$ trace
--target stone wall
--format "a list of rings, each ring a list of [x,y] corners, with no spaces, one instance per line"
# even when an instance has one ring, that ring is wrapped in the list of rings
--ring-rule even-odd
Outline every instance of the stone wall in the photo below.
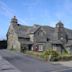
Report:
[[[29,34],[30,38],[30,41],[34,42],[34,34]]]
[[[20,50],[20,43],[19,43],[17,35],[14,30],[12,25],[11,23],[9,30],[7,37],[7,47],[8,49],[12,49],[12,48],[16,50]]]

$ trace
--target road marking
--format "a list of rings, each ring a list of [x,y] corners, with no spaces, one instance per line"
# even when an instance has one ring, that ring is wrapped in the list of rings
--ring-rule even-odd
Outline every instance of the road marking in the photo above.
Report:
[[[72,69],[72,68],[68,68],[68,69],[56,70],[51,72],[59,72],[68,70]]]

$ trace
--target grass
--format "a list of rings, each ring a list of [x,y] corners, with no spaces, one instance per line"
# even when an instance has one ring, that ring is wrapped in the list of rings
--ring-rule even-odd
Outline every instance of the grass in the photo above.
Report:
[[[34,57],[39,58],[46,61],[50,60],[51,53],[48,51],[39,52],[35,51],[27,51],[23,53]],[[52,58],[53,57],[57,55],[58,54],[54,54],[57,52],[53,52]],[[50,53],[50,54],[49,55],[49,53]]]
[[[49,57],[50,53],[49,55],[47,51],[41,52],[31,51],[27,51],[24,53],[33,57],[41,59],[45,61],[48,61],[49,59]],[[51,62],[52,61],[68,61],[72,60],[72,55],[70,54],[64,53],[57,55],[58,54],[51,52],[53,53],[52,58]]]
[[[38,52],[32,51],[27,51],[24,53],[31,55],[38,56],[38,57],[42,55],[42,52]]]
[[[27,51],[25,52],[24,53],[24,54],[29,55],[36,58],[43,60],[45,60],[43,54],[43,52],[39,52],[33,51]]]

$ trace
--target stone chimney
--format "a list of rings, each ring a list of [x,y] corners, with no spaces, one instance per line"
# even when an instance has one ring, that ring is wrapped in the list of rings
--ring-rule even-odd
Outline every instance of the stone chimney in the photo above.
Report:
[[[60,21],[56,24],[56,27],[64,27],[63,23]]]
[[[39,27],[41,26],[37,24],[34,24],[33,26],[34,28]]]
[[[17,24],[18,23],[18,19],[17,21],[16,16],[14,16],[11,20],[12,25],[13,24]]]
[[[57,36],[56,37],[60,40],[64,42],[66,42],[66,34],[64,26],[62,22],[60,21],[56,24],[55,31],[55,32]]]
[[[55,31],[58,32],[62,32],[64,30],[64,26],[62,22],[60,21],[56,24],[56,28]]]

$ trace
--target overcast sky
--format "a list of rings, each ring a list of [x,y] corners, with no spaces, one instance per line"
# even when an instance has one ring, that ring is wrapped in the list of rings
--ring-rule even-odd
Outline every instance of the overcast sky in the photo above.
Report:
[[[62,21],[63,22],[65,27],[72,29],[72,0],[0,0],[0,39],[4,39],[6,38],[6,34],[10,24],[10,20],[13,16],[17,16],[17,19],[20,21],[18,22],[24,25],[31,25],[35,24],[46,25],[53,26],[53,28],[58,21]]]

